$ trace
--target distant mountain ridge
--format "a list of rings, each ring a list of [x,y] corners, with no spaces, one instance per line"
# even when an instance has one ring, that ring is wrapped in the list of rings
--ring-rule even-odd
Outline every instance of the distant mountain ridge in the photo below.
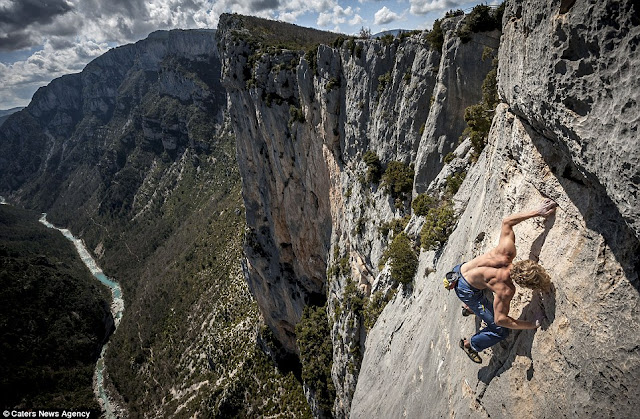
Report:
[[[22,110],[25,107],[15,107],[13,108],[4,110],[0,110],[0,127],[4,123],[9,116]]]
[[[234,138],[226,108],[226,93],[220,82],[220,64],[214,30],[155,31],[145,40],[113,49],[89,63],[81,73],[63,76],[37,91],[28,107],[12,117],[0,128],[0,189],[9,202],[48,213],[49,220],[57,226],[66,227],[83,240],[107,275],[121,283],[127,308],[107,350],[105,379],[113,404],[121,407],[120,417],[184,415],[224,416],[234,413],[249,417],[284,414],[307,409],[301,386],[292,375],[281,374],[256,346],[256,335],[261,326],[258,313],[242,275],[240,260],[244,223]]]
[[[403,33],[409,32],[413,32],[412,30],[398,29],[391,29],[393,30],[388,30],[376,33],[371,36],[373,38],[378,38],[389,35],[396,37]]]

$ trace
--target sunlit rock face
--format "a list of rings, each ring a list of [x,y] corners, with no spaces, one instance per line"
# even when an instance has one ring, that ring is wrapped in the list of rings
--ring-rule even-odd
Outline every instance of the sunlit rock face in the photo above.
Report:
[[[555,416],[559,414],[629,416],[637,400],[633,384],[638,378],[638,351],[633,337],[638,331],[638,158],[637,135],[639,78],[634,72],[639,29],[637,7],[630,2],[544,1],[509,1],[503,20],[503,31],[475,33],[471,42],[463,43],[457,35],[463,18],[445,19],[443,50],[433,50],[420,34],[393,41],[361,40],[317,48],[315,57],[292,51],[276,54],[257,50],[241,36],[243,25],[233,18],[222,18],[220,33],[224,79],[236,134],[248,223],[245,274],[269,325],[288,351],[296,352],[295,327],[306,304],[326,304],[332,328],[333,358],[332,376],[337,395],[332,414],[341,417],[422,417],[426,411],[463,417]],[[547,196],[560,204],[556,215],[546,221],[529,219],[516,227],[518,258],[539,260],[552,276],[554,291],[542,295],[521,289],[511,305],[514,318],[545,314],[544,326],[536,331],[514,331],[507,340],[482,354],[484,365],[472,365],[457,345],[460,338],[475,333],[474,318],[461,318],[459,301],[441,287],[441,279],[450,268],[496,246],[502,217],[531,207]],[[413,288],[396,293],[371,330],[365,330],[362,316],[352,310],[353,282],[363,299],[390,288],[389,270],[377,265],[390,241],[378,229],[386,222],[412,214],[407,201],[395,199],[366,179],[367,166],[362,159],[367,150],[376,152],[384,168],[394,160],[414,167],[413,197],[422,192],[441,197],[449,176],[465,169],[467,177],[453,199],[458,220],[446,245],[438,251],[421,251]],[[464,108],[481,101],[483,82],[499,43],[498,86],[502,103],[496,108],[487,146],[476,161],[464,136]],[[418,235],[425,218],[412,215],[405,230],[412,238]]]
[[[640,58],[637,51],[640,34],[640,18],[637,4],[631,1],[612,2],[564,1],[560,3],[549,1],[515,1],[508,4],[500,53],[499,79],[501,93],[513,112],[526,120],[537,130],[553,141],[571,157],[580,173],[591,181],[601,184],[637,237],[640,237],[640,208],[637,203],[640,180],[640,148],[637,143],[640,118],[640,78],[637,70]]]
[[[554,417],[558,415],[632,417],[639,397],[633,389],[640,372],[640,359],[634,336],[640,327],[638,269],[640,265],[637,222],[638,154],[637,140],[639,76],[632,71],[637,60],[638,12],[632,2],[571,2],[517,1],[507,4],[500,48],[499,87],[503,104],[497,107],[487,147],[454,198],[460,215],[456,228],[440,255],[422,252],[415,290],[410,298],[397,298],[388,305],[368,337],[367,346],[351,409],[351,417],[420,416],[425,410],[458,417]],[[460,315],[460,302],[440,286],[441,277],[454,265],[481,254],[497,244],[502,217],[514,212],[528,209],[547,196],[559,203],[557,214],[546,221],[529,220],[515,227],[519,259],[536,259],[551,273],[554,291],[540,295],[521,289],[511,305],[511,316],[529,319],[538,313],[546,315],[543,327],[535,331],[513,331],[507,340],[481,354],[485,360],[480,368],[470,362],[458,347],[459,339],[473,334],[479,325]],[[427,276],[424,269],[436,270]]]
[[[499,31],[474,34],[472,42],[463,43],[455,34],[463,22],[459,16],[444,23],[444,45],[442,51],[430,47],[423,33],[389,41],[371,40],[348,40],[339,45],[320,45],[312,58],[297,51],[272,51],[256,48],[242,18],[223,15],[218,32],[223,65],[222,73],[237,141],[238,159],[243,180],[243,195],[247,212],[245,275],[267,323],[288,352],[297,352],[295,328],[306,305],[326,305],[332,323],[333,359],[332,375],[337,395],[333,414],[348,417],[367,335],[361,315],[340,307],[347,306],[349,283],[355,281],[358,292],[368,297],[372,289],[389,289],[388,271],[376,280],[379,273],[378,263],[390,239],[377,228],[383,223],[410,213],[411,187],[405,200],[392,198],[383,187],[365,181],[367,167],[362,158],[369,150],[376,153],[384,166],[395,160],[415,170],[415,188],[422,193],[445,165],[442,157],[456,148],[465,126],[464,108],[481,100],[481,85],[492,64],[499,41]],[[342,260],[346,260],[348,274],[327,278],[327,271]]]

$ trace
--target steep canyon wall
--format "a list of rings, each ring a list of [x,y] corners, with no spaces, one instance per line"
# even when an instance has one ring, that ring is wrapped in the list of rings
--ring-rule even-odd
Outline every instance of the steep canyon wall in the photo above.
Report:
[[[638,348],[634,336],[638,328],[638,240],[635,198],[638,185],[637,109],[637,74],[638,12],[632,2],[589,2],[513,1],[506,6],[502,37],[498,31],[475,33],[467,43],[457,35],[464,18],[445,19],[443,50],[431,47],[422,34],[392,40],[358,40],[319,47],[314,54],[274,53],[247,40],[248,29],[236,17],[222,17],[219,34],[223,60],[223,76],[236,133],[247,215],[246,276],[270,327],[288,351],[296,352],[295,329],[305,305],[326,305],[333,346],[332,379],[337,391],[333,414],[340,417],[419,417],[427,410],[439,416],[484,417],[583,415],[629,416],[638,397],[632,386],[639,373]],[[555,289],[549,294],[520,293],[512,305],[512,314],[525,318],[544,313],[546,321],[540,331],[513,331],[509,339],[485,353],[482,367],[471,364],[457,345],[459,338],[473,333],[478,324],[461,317],[458,299],[441,288],[441,279],[451,267],[496,245],[502,217],[529,208],[546,196],[559,203],[558,213],[545,222],[528,221],[516,227],[518,257],[539,260],[551,274]],[[368,181],[364,156],[369,150],[377,153],[383,167],[396,160],[414,168],[413,197],[422,192],[442,196],[447,177],[465,170],[466,178],[453,200],[458,221],[445,247],[435,251],[421,250],[413,286],[401,286],[395,294],[388,266],[378,264],[392,238],[378,227],[410,215],[405,231],[415,238],[426,219],[411,213],[409,196],[390,196],[383,186]],[[482,83],[497,53],[500,104],[495,111],[488,145],[475,162],[468,141],[457,143],[465,128],[464,108],[482,100]],[[371,330],[362,309],[380,293],[393,297]]]

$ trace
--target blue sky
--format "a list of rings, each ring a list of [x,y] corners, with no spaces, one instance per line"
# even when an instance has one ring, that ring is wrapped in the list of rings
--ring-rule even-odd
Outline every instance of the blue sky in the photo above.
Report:
[[[300,25],[349,34],[357,34],[362,27],[369,28],[374,33],[392,29],[430,29],[433,21],[452,8],[467,10],[480,3],[497,3],[497,1],[419,0],[382,1],[372,0],[124,0],[0,0],[0,110],[27,105],[36,89],[63,75],[81,71],[88,62],[115,46],[133,42],[145,38],[149,33],[159,29],[216,28],[221,13],[232,12],[280,20]]]

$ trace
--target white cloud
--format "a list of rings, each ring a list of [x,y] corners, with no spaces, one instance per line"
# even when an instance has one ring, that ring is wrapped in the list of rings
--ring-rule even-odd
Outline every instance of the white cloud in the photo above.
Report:
[[[305,11],[299,10],[295,10],[297,11],[284,12],[280,12],[277,17],[277,19],[286,22],[291,23],[295,23],[298,19],[304,12]]]
[[[377,25],[382,25],[390,23],[396,20],[400,19],[400,15],[392,11],[385,6],[376,12],[374,16],[374,23]]]
[[[3,95],[0,107],[4,109],[16,106],[25,106],[33,94],[38,88],[47,84],[53,79],[69,73],[76,73],[82,70],[89,61],[105,53],[109,48],[106,43],[99,43],[89,40],[82,40],[69,47],[60,49],[53,46],[51,42],[46,41],[42,50],[37,51],[25,60],[7,65],[0,63],[0,86],[3,86]]]
[[[447,11],[455,8],[459,6],[459,5],[468,1],[442,0],[410,0],[410,13],[417,15],[423,15],[433,11]]]
[[[356,26],[361,25],[365,22],[363,18],[358,14],[357,14],[350,20],[348,21],[349,25]]]
[[[346,22],[348,17],[352,16],[354,14],[354,10],[350,6],[345,9],[336,4],[330,12],[324,12],[320,13],[316,22],[318,26],[326,27],[332,24],[336,25]]]
[[[0,64],[0,108],[26,105],[37,88],[66,73],[80,71],[89,61],[105,52],[108,45],[119,45],[137,41],[144,38],[153,31],[177,28],[216,28],[221,13],[230,12],[272,18],[294,23],[317,16],[319,26],[336,28],[343,24],[360,25],[364,20],[358,13],[359,9],[334,0],[49,0],[42,2],[18,0],[14,1],[0,0],[0,12],[11,9],[12,13],[0,17],[0,59],[9,64]],[[42,49],[27,59],[15,62],[18,51],[27,49]],[[2,56],[2,51],[9,52]]]

